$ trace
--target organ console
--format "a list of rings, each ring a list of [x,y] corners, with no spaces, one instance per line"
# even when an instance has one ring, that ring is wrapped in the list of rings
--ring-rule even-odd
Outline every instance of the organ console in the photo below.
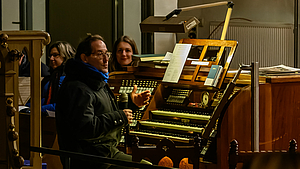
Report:
[[[236,41],[206,40],[196,39],[198,40],[191,40],[183,39],[180,43],[191,43],[195,46],[201,46],[201,52],[198,57],[200,62],[208,62],[207,66],[193,65],[187,61],[185,68],[189,66],[189,69],[184,69],[178,84],[162,82],[161,80],[164,70],[160,69],[140,67],[133,71],[124,73],[119,72],[111,75],[109,81],[111,88],[119,99],[123,92],[128,93],[132,91],[131,86],[137,82],[134,81],[145,81],[148,88],[150,84],[155,84],[152,89],[152,97],[148,106],[142,109],[141,119],[137,119],[136,125],[130,127],[130,131],[128,133],[128,137],[139,136],[139,145],[155,145],[161,139],[167,138],[173,141],[176,146],[193,146],[199,137],[203,139],[202,152],[204,157],[208,148],[207,143],[215,134],[214,129],[216,129],[217,120],[221,113],[230,95],[233,91],[233,87],[226,93],[222,85],[235,50],[237,43]],[[226,61],[222,65],[224,68],[219,80],[217,87],[207,86],[203,85],[211,65],[216,65],[221,64],[222,57],[227,57]],[[207,59],[206,52],[213,47],[219,49],[213,59]],[[121,86],[114,86],[115,81],[120,78]],[[129,76],[133,79],[124,79]],[[223,99],[224,104],[219,106]],[[224,55],[226,47],[227,55]],[[210,159],[213,163],[216,159]],[[223,97],[225,92],[227,97]],[[143,78],[148,80],[140,80]]]
[[[204,164],[210,165],[210,168],[228,168],[228,146],[233,139],[238,140],[240,151],[251,151],[251,91],[250,89],[251,79],[249,74],[241,74],[237,80],[235,86],[228,99],[225,99],[226,103],[219,116],[214,116],[215,108],[219,105],[222,100],[226,86],[230,83],[234,75],[233,73],[227,73],[225,78],[219,84],[220,88],[203,87],[203,83],[208,73],[207,67],[199,67],[199,73],[194,76],[194,73],[187,63],[177,84],[165,83],[161,82],[165,69],[161,68],[137,67],[139,68],[128,68],[128,72],[118,73],[113,74],[109,80],[138,79],[144,79],[157,81],[157,85],[153,91],[150,103],[147,107],[143,108],[141,119],[137,122],[135,126],[131,126],[129,133],[129,137],[139,137],[138,143],[140,151],[144,148],[150,150],[152,146],[157,146],[161,147],[159,140],[164,141],[166,138],[172,141],[175,145],[174,147],[186,147],[195,145],[195,141],[200,137],[201,149],[195,148],[201,154],[202,160],[206,161]],[[279,150],[287,150],[286,142],[292,139],[300,140],[299,133],[295,128],[299,127],[300,114],[298,112],[300,100],[300,76],[296,73],[291,75],[259,76],[259,84],[260,92],[259,96],[260,106],[260,138],[259,145],[260,151]],[[208,125],[209,121],[213,117],[217,117],[216,121],[208,135],[204,135]],[[179,155],[184,154],[185,150],[178,148],[175,154]],[[167,149],[163,151],[156,151],[155,156],[161,157],[161,154],[165,153]],[[116,95],[120,95],[118,87],[114,87]],[[132,151],[133,158],[135,158],[137,151]]]

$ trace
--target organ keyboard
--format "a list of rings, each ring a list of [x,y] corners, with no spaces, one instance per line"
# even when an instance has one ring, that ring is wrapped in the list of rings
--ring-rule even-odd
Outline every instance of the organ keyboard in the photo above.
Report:
[[[202,134],[206,126],[213,114],[214,108],[211,101],[204,105],[202,96],[204,92],[209,98],[211,100],[218,96],[218,90],[196,87],[186,88],[186,86],[166,84],[166,83],[161,84],[157,88],[150,104],[145,112],[142,119],[138,120],[138,124],[136,127],[132,127],[129,133],[131,135],[139,137],[141,143],[150,144],[155,141],[155,139],[167,138],[171,139],[179,145],[190,145],[195,137]],[[170,97],[180,99],[170,99]]]
[[[177,142],[188,143],[194,138],[191,136],[189,137],[188,135],[178,134],[163,132],[159,132],[151,130],[138,130],[136,131],[131,131],[130,134],[132,134],[142,136],[148,137],[152,138],[157,139],[169,138]]]
[[[198,112],[182,112],[170,111],[166,110],[168,111],[160,110],[151,110],[152,114],[157,115],[169,116],[185,118],[190,119],[203,120],[207,121],[209,120],[211,116],[210,117],[209,113],[198,114]]]
[[[110,75],[109,81],[110,88],[113,92],[116,98],[119,103],[119,107],[122,109],[128,108],[127,106],[128,98],[128,94],[131,93],[134,88],[135,87],[132,86],[137,85],[137,89],[136,93],[140,93],[148,89],[151,93],[153,96],[156,90],[156,89],[160,82],[160,80],[156,80],[142,77],[140,78],[134,76],[133,73],[127,72],[123,72],[119,71],[121,72],[112,72]],[[134,128],[138,125],[138,120],[142,119],[143,116],[147,106],[144,106],[139,109],[134,111],[133,114],[133,118],[132,122],[129,126],[129,128]],[[124,127],[122,131],[122,137],[120,141],[121,145],[120,144],[119,148],[126,152],[126,147],[129,145],[126,145],[126,140],[125,136],[127,132],[128,128]]]
[[[128,76],[124,76],[119,74],[115,75],[113,73],[113,77],[112,75],[109,80],[110,88],[114,93],[117,99],[117,101],[121,102],[120,105],[123,101],[126,102],[128,101],[127,96],[127,94],[131,93],[134,88],[135,87],[132,86],[137,85],[137,89],[136,93],[140,93],[146,90],[150,91],[153,96],[155,91],[155,90],[158,85],[160,82],[160,80],[147,79],[141,78],[131,78]],[[137,120],[141,119],[145,110],[145,107],[143,107],[138,110],[134,112],[133,113],[133,123],[129,125],[131,126],[135,126],[137,122]],[[126,108],[128,107],[123,107],[121,106],[121,108]],[[125,99],[122,97],[126,97]]]
[[[193,132],[202,132],[204,126],[194,125],[196,124],[182,123],[176,123],[169,121],[150,120],[149,120],[145,121],[140,121],[140,124],[144,126],[151,126],[163,128],[178,130],[188,131]]]
[[[133,86],[133,85],[137,85],[138,89],[137,88],[137,93],[140,93],[146,90],[153,92],[156,87],[158,82],[157,81],[149,80],[144,80],[128,79],[123,79],[119,91],[120,95],[122,93],[131,93],[134,87]]]

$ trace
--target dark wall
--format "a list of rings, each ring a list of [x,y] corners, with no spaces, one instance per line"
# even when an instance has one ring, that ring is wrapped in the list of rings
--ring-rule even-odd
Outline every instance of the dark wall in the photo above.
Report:
[[[103,1],[95,0],[76,1],[72,0],[47,0],[46,8],[47,10],[47,30],[50,34],[51,38],[51,43],[49,46],[54,42],[59,40],[66,41],[70,43],[76,48],[80,41],[85,38],[87,33],[98,34],[102,36],[105,40],[107,44],[108,50],[112,50],[113,36],[113,0],[101,0]]]

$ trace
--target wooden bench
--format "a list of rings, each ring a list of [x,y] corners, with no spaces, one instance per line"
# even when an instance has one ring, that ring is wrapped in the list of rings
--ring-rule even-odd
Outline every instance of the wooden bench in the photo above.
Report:
[[[258,152],[246,151],[248,152],[238,150],[238,143],[236,139],[232,140],[230,144],[228,157],[229,169],[236,169],[238,163],[244,163],[242,164],[248,163],[248,164],[252,162],[255,158],[259,158],[259,156],[266,155],[266,156],[283,155],[291,155],[296,154],[297,147],[297,143],[295,139],[293,139],[289,142],[289,146],[288,151],[284,150],[276,151],[262,151]]]

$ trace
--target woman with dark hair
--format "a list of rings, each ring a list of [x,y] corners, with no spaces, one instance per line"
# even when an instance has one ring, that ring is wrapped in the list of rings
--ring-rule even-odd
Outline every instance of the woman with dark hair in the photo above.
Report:
[[[124,35],[118,39],[117,40],[114,44],[112,54],[112,56],[109,61],[109,72],[126,70],[125,69],[125,67],[128,66],[136,66],[140,60],[140,59],[131,55],[136,54],[138,54],[138,50],[136,44],[134,40],[128,36]]]
[[[58,41],[51,45],[49,49],[50,53],[49,52],[50,66],[50,75],[44,78],[41,83],[42,83],[42,105],[41,109],[42,113],[46,113],[47,115],[47,110],[51,111],[55,111],[55,107],[56,103],[58,89],[59,89],[65,77],[64,68],[64,66],[67,60],[74,57],[76,52],[75,48],[68,43],[69,42],[62,41]]]

